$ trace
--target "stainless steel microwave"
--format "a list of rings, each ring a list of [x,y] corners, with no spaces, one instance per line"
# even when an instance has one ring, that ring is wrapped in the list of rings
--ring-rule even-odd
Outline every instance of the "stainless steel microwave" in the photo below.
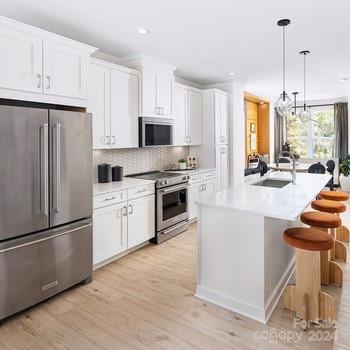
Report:
[[[173,145],[173,120],[171,119],[160,118],[140,117],[139,120],[139,147],[169,146]]]

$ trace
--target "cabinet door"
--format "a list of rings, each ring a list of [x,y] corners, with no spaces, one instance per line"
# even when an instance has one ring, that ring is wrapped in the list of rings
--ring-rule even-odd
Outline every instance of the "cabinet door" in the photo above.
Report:
[[[87,91],[87,111],[93,115],[93,149],[103,149],[110,148],[110,74],[110,70],[104,67],[92,64],[91,64],[89,69]]]
[[[173,74],[167,70],[157,70],[157,105],[160,109],[160,117],[166,117],[171,118],[173,114],[172,107],[173,83]]]
[[[127,218],[126,213],[127,205],[126,201],[115,205],[108,206],[94,210],[93,221],[93,263],[95,265],[122,252],[127,249]]]
[[[216,192],[216,180],[214,177],[213,179],[203,182],[201,194],[201,198],[202,200],[206,200],[212,197]]]
[[[54,95],[75,98],[85,99],[86,97],[87,74],[88,64],[88,55],[78,50],[56,43],[48,41],[43,41],[44,85],[44,93]]]
[[[147,241],[155,236],[155,199],[154,195],[134,199],[128,202],[128,248],[131,248],[139,244],[143,243]]]
[[[144,66],[142,71],[141,90],[141,116],[146,117],[155,117],[159,116],[157,113],[157,74],[156,69],[153,65],[149,64]]]
[[[188,115],[189,135],[190,145],[200,145],[202,142],[202,106],[201,93],[196,91],[188,90]]]
[[[42,40],[34,36],[26,35],[26,34],[2,27],[0,33],[0,88],[12,89],[33,92],[42,92]]]
[[[220,143],[225,144],[229,143],[228,142],[228,125],[229,117],[228,119],[229,111],[229,97],[226,95],[220,95]]]
[[[226,146],[218,146],[216,150],[216,163],[217,175],[218,191],[222,191],[228,187],[228,182],[229,164],[228,151],[228,147]]]
[[[188,194],[188,203],[189,215],[189,219],[192,220],[197,218],[197,211],[198,211],[196,202],[200,201],[201,195],[202,184],[201,182],[197,182],[189,185]]]
[[[139,80],[137,75],[112,70],[111,73],[111,148],[129,148],[138,147],[138,126],[139,104]]]
[[[176,86],[174,89],[174,136],[173,134],[174,145],[183,145],[187,144],[188,140],[187,136],[187,98],[188,94],[186,89]]]

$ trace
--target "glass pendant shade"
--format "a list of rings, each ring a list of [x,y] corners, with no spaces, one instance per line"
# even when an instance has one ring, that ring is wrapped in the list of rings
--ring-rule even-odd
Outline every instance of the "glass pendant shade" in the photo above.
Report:
[[[278,114],[282,117],[286,117],[290,115],[291,115],[292,111],[293,103],[289,96],[285,92],[284,94],[282,93],[276,103],[276,107]]]
[[[306,107],[306,108],[301,110],[299,113],[299,117],[302,122],[309,122],[307,121],[311,120],[311,112],[310,108]]]

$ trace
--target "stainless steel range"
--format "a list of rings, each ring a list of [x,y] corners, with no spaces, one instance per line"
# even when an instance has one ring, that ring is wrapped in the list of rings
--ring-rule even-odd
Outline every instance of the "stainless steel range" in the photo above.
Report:
[[[188,181],[189,177],[186,175],[156,171],[150,172],[128,175],[131,177],[150,180],[155,180],[156,194],[156,233],[154,241],[158,244],[182,232],[188,228],[189,219],[188,206]]]

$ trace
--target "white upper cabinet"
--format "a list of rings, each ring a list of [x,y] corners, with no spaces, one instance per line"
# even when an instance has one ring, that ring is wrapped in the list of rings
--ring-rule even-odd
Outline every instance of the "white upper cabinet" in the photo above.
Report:
[[[89,70],[87,107],[87,111],[93,114],[93,149],[120,148],[134,148],[138,147],[139,84],[139,72],[98,59],[92,59]]]
[[[202,142],[202,104],[201,93],[198,91],[188,90],[188,115],[189,135],[190,139],[189,140],[189,145],[200,145]]]
[[[229,103],[229,99],[228,95],[223,93],[215,92],[215,126],[216,140],[216,144],[228,144],[228,125]]]
[[[188,127],[187,123],[188,119],[187,117],[188,113],[188,107],[187,109],[188,101],[188,93],[187,89],[175,85],[174,90],[174,130],[173,141],[174,145],[183,145],[187,144],[188,138],[187,140],[188,132],[187,134]]]
[[[150,117],[173,118],[173,95],[174,73],[173,75],[174,68],[170,66],[160,63],[144,57],[137,57],[135,58],[128,58],[123,60],[123,64],[129,67],[139,70],[141,73],[141,104],[140,116],[145,117]]]
[[[66,45],[45,40],[43,43],[43,65],[44,93],[48,94],[80,99],[86,98],[86,83],[88,64],[88,56],[77,50]]]
[[[22,33],[11,29],[0,27],[0,88],[19,90],[31,92],[42,92],[42,41],[40,38]]]
[[[2,16],[0,16],[0,98],[67,105],[82,107],[86,107],[86,91],[88,62],[90,54],[96,50],[96,48],[63,37]]]
[[[91,64],[89,69],[87,91],[87,111],[93,114],[93,149],[101,149],[110,148],[110,138],[111,132],[110,128],[111,124],[110,119],[110,69],[99,65]]]
[[[199,90],[181,85],[175,85],[174,90],[174,145],[200,145],[202,142],[202,102],[201,93]]]
[[[138,75],[111,70],[111,94],[110,92],[111,100],[111,147],[124,148],[132,148],[138,147],[138,134],[139,88],[139,79]]]

